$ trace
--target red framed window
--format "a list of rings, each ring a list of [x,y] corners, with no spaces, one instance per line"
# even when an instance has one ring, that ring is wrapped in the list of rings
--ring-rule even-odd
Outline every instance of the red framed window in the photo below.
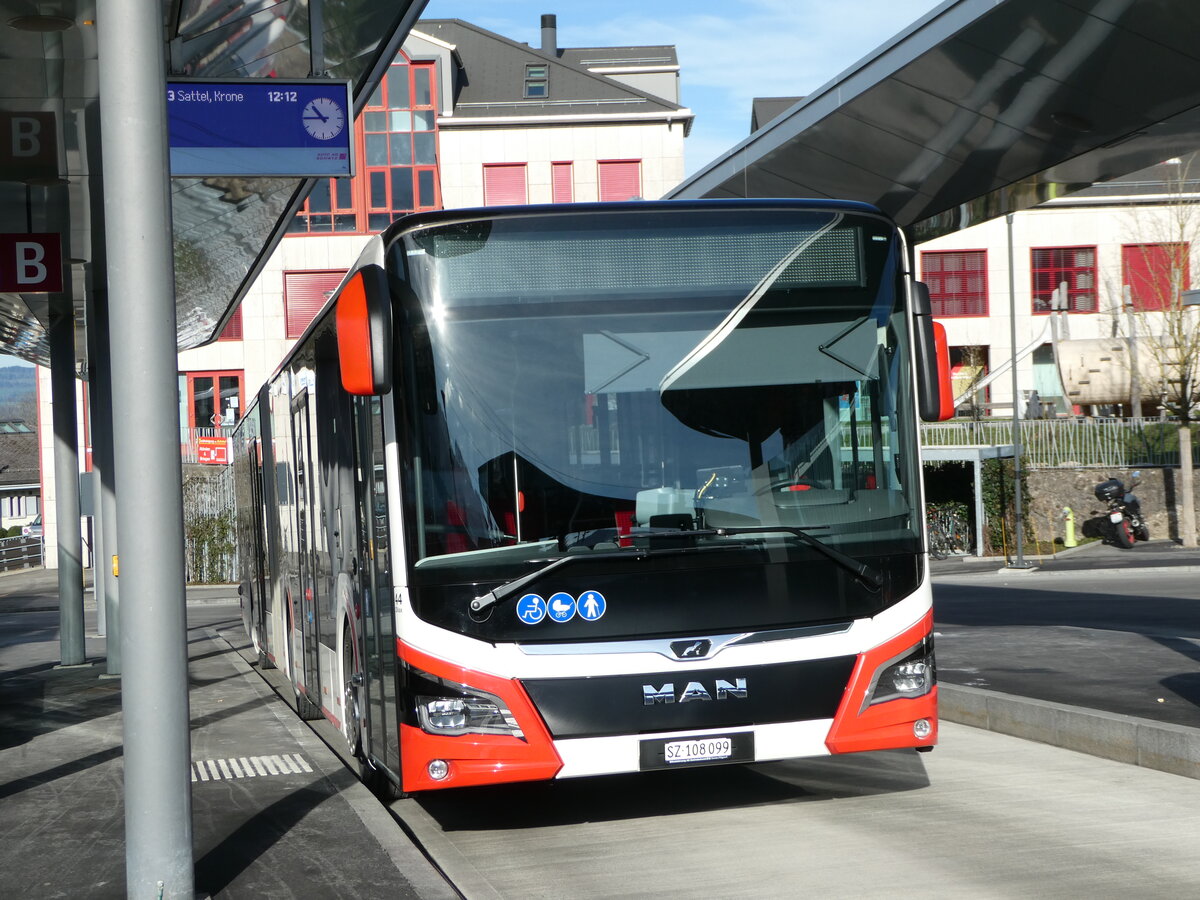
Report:
[[[286,336],[290,339],[299,338],[335,290],[345,274],[345,270],[284,272],[284,303],[286,318]]]
[[[527,167],[525,163],[485,164],[483,172],[484,176],[484,206],[505,205],[519,205],[527,203]]]
[[[967,345],[948,347],[951,375],[952,393],[955,398],[961,397],[975,385],[979,384],[989,371],[990,346],[984,345]],[[990,387],[986,387],[972,392],[977,396],[967,398],[964,405],[958,409],[958,414],[969,412],[971,403],[986,405],[990,400]]]
[[[218,341],[239,341],[243,339],[242,320],[242,311],[240,305],[234,312],[217,338]]]
[[[574,201],[573,180],[573,162],[553,162],[551,166],[552,182],[552,203],[569,203]]]
[[[1178,305],[1180,292],[1190,288],[1190,256],[1188,243],[1134,243],[1122,246],[1123,284],[1128,287],[1133,308],[1139,311],[1166,310]]]
[[[1055,290],[1062,284],[1066,283],[1067,311],[1085,313],[1098,312],[1096,265],[1096,246],[1058,248],[1035,248],[1031,249],[1032,295],[1032,309],[1034,313],[1049,313],[1053,311],[1052,304]]]
[[[409,212],[436,209],[442,206],[437,168],[437,127],[436,71],[434,62],[411,62],[401,53],[388,69],[361,115],[355,120],[356,170],[359,174],[351,179],[322,179],[317,184],[288,230],[294,234],[333,233],[374,233],[382,230],[394,219]]]
[[[186,425],[190,428],[211,428],[234,425],[240,420],[244,406],[242,390],[244,379],[242,370],[186,372],[180,374],[181,390],[186,392],[184,400],[186,407]]]
[[[927,251],[921,253],[922,280],[927,284],[930,292],[933,314],[937,317],[988,316],[987,250],[967,250],[963,251]]]
[[[622,161],[600,161],[598,165],[599,201],[624,201],[642,197],[641,182],[641,160],[624,160]]]

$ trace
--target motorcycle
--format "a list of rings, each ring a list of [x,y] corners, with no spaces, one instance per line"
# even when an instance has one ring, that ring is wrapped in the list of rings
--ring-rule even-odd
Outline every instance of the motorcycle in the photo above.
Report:
[[[1095,497],[1107,506],[1107,515],[1113,531],[1116,543],[1125,548],[1131,548],[1136,541],[1149,541],[1149,532],[1141,513],[1139,501],[1132,491],[1140,479],[1140,472],[1133,472],[1128,489],[1118,478],[1111,478],[1097,485],[1094,490]]]

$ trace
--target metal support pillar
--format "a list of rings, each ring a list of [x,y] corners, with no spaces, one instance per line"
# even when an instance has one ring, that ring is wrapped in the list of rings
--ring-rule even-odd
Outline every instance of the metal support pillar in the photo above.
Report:
[[[1011,372],[1012,386],[1012,427],[1014,462],[1014,501],[1016,561],[1011,564],[1011,568],[1029,568],[1023,557],[1024,534],[1023,529],[1023,501],[1021,485],[1021,456],[1022,452],[1018,372],[1016,309],[1013,241],[1013,214],[1006,215],[1007,228],[1009,296],[1010,302],[1010,331],[1012,350]]]
[[[973,482],[975,526],[975,556],[980,557],[984,556],[984,528],[985,510],[982,495],[983,480],[982,475],[982,458],[978,457],[973,460]]]
[[[1128,341],[1130,365],[1130,387],[1131,417],[1139,420],[1143,417],[1142,398],[1142,388],[1140,378],[1140,367],[1138,353],[1137,319],[1135,317],[1130,285],[1123,285],[1123,307],[1126,315],[1128,331]]]
[[[121,546],[121,641],[122,645],[127,895],[132,898],[192,898],[194,893],[184,561],[175,310],[165,87],[165,41],[159,0],[99,0],[97,7],[100,100],[108,274],[118,539]]]
[[[91,410],[92,464],[95,492],[93,581],[99,616],[103,610],[105,623],[107,674],[113,677],[121,673],[119,602],[117,579],[113,574],[111,560],[117,553],[115,482],[113,468],[113,437],[107,291],[104,285],[104,265],[96,259],[103,254],[97,248],[102,245],[93,238],[93,285],[89,291],[88,311],[89,375]]]
[[[54,294],[50,300],[50,325],[52,401],[58,585],[60,605],[60,657],[62,665],[82,665],[85,661],[83,598],[82,542],[80,525],[78,439],[75,366],[75,328],[72,298],[69,293]]]
[[[325,57],[325,49],[324,0],[309,0],[308,5],[309,19],[310,77],[323,77],[327,75]]]
[[[99,616],[102,612],[105,625],[107,675],[114,676],[121,674],[120,621],[118,583],[112,569],[112,560],[118,552],[113,447],[112,388],[111,372],[107,258],[102,177],[88,178],[87,213],[90,259],[87,275],[88,348],[90,396],[92,409],[92,458],[95,491],[93,520],[95,537],[93,580]],[[100,112],[98,104],[89,104],[82,112],[78,128],[80,151],[86,158],[89,172],[103,172],[100,138]]]

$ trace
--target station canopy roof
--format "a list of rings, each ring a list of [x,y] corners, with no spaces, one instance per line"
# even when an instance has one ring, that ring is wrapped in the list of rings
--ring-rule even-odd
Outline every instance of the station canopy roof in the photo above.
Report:
[[[948,0],[864,59],[753,132],[750,137],[688,179],[671,194],[676,197],[834,197],[874,203],[923,240],[1031,206],[1200,149],[1200,4],[1187,0]],[[780,83],[779,93],[795,89]]]
[[[7,126],[13,114],[53,114],[58,158],[48,169],[0,156],[0,234],[43,232],[61,234],[63,257],[70,261],[68,290],[76,308],[76,346],[82,372],[84,357],[83,310],[103,236],[102,161],[99,156],[98,67],[95,0],[0,0],[0,124]],[[172,180],[178,347],[187,350],[217,337],[305,196],[309,184],[302,178],[177,178]],[[163,0],[164,46],[171,75],[210,78],[268,77],[301,78],[310,76],[309,0]],[[425,4],[425,0],[342,0],[323,4],[324,70],[332,78],[351,80],[357,109],[361,108]],[[0,293],[0,351],[48,366],[49,294]]]

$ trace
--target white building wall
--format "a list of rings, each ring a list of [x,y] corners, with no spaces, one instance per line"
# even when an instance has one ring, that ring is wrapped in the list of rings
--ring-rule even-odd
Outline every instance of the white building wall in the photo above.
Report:
[[[573,162],[574,201],[589,202],[598,200],[598,161],[640,159],[641,163],[643,199],[658,199],[684,179],[683,123],[650,122],[591,125],[570,124],[535,126],[527,128],[473,127],[443,122],[439,135],[442,202],[447,209],[483,205],[483,166],[492,163],[526,163],[528,199],[530,203],[551,203],[551,162]]]
[[[994,371],[1012,356],[1010,308],[1015,300],[1018,351],[1038,338],[1051,342],[1050,315],[1032,313],[1032,249],[1096,246],[1097,312],[1066,314],[1066,333],[1059,337],[1073,339],[1100,338],[1129,333],[1124,323],[1113,323],[1121,315],[1122,269],[1122,244],[1154,243],[1172,240],[1168,212],[1163,206],[1132,206],[1082,207],[1063,203],[1017,213],[1013,218],[1013,275],[1010,301],[1007,221],[1002,217],[917,246],[917,271],[921,274],[920,254],[925,251],[986,250],[989,301],[987,317],[939,317],[951,346],[987,346],[990,350],[990,370]],[[996,407],[1011,404],[1011,373],[1006,373],[991,384],[991,400]],[[1031,356],[1026,356],[1017,366],[1019,391],[1031,390],[1033,383]],[[1195,269],[1197,248],[1193,248],[1192,263]],[[1191,285],[1199,286],[1194,271]]]

